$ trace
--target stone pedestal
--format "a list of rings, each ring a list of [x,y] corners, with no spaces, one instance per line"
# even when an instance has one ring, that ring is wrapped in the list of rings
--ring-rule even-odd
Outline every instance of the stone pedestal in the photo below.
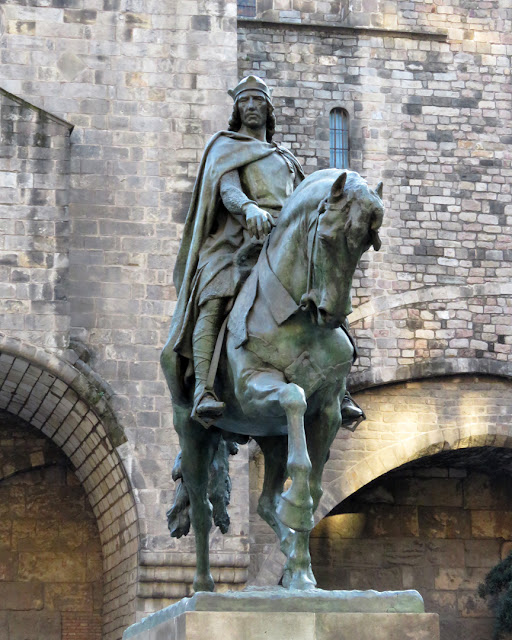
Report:
[[[242,592],[216,593],[200,592],[160,611],[129,627],[123,635],[123,640],[439,640],[439,624],[437,614],[425,614],[423,600],[417,591],[378,592],[374,591],[331,591],[291,592],[281,588],[266,589],[250,589]]]

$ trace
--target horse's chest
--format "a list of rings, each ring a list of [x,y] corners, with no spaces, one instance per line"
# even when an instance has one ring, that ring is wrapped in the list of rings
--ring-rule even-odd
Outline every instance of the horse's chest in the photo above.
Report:
[[[342,330],[322,329],[305,322],[299,317],[291,319],[280,327],[274,326],[273,331],[252,334],[246,347],[264,361],[283,373],[288,382],[292,382],[303,388],[307,397],[324,387],[337,387],[341,389],[350,370],[352,359],[352,346]]]

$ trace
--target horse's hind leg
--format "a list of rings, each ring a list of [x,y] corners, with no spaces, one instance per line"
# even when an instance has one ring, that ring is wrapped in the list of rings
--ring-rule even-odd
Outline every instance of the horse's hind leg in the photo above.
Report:
[[[287,475],[286,465],[287,451],[287,443],[285,435],[274,437],[263,437],[255,438],[264,455],[264,479],[262,491],[258,504],[257,511],[261,518],[270,525],[279,539],[281,551],[288,556],[291,542],[294,532],[282,523],[277,516],[277,508]]]
[[[175,427],[179,435],[180,445],[182,449],[182,456],[181,467],[183,480],[187,489],[190,501],[190,516],[195,535],[197,567],[193,585],[195,591],[214,591],[214,582],[210,572],[209,553],[209,534],[212,523],[212,509],[208,496],[208,486],[209,468],[221,434],[215,429],[206,430],[196,422],[190,420],[190,411],[178,407],[174,407]]]

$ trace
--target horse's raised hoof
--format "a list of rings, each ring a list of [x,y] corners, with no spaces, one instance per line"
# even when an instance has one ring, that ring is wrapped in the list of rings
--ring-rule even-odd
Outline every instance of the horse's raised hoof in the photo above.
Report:
[[[280,498],[276,513],[282,524],[294,530],[294,531],[305,532],[311,531],[314,525],[313,512],[312,508],[298,506],[289,501],[283,493]]]
[[[213,592],[215,587],[214,581],[210,573],[205,576],[197,576],[194,578],[193,585],[194,592],[204,591]]]
[[[282,584],[286,589],[303,591],[316,589],[316,580],[311,569],[307,570],[295,570],[297,571],[286,570],[283,576]]]

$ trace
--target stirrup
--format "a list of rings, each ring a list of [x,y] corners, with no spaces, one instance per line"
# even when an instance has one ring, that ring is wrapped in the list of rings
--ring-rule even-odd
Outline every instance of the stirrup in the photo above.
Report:
[[[199,395],[194,403],[193,409],[191,414],[191,418],[198,422],[207,429],[213,425],[217,419],[221,417],[225,409],[225,403],[219,400],[214,391],[210,389],[204,389],[204,391]]]
[[[350,395],[346,394],[343,399],[341,405],[342,427],[351,431],[354,432],[362,421],[366,420],[366,415],[359,405],[354,401]]]

